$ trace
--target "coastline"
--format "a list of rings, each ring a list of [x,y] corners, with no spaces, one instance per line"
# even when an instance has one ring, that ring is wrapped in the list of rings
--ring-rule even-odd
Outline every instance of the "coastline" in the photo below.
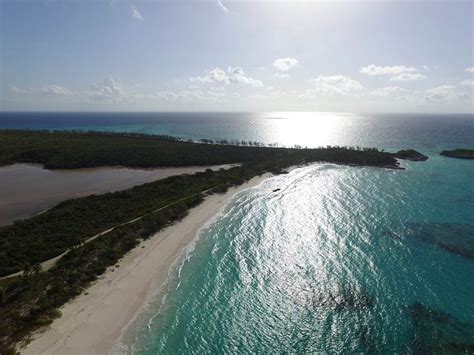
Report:
[[[111,350],[124,329],[154,293],[156,289],[166,283],[170,269],[175,261],[195,238],[198,231],[224,207],[235,194],[258,185],[273,174],[267,173],[253,178],[240,186],[231,188],[224,194],[216,194],[209,196],[198,206],[192,209],[184,219],[162,230],[126,254],[117,267],[112,267],[89,288],[82,294],[61,308],[62,316],[53,322],[44,332],[34,335],[32,341],[19,351],[23,354],[104,354]]]

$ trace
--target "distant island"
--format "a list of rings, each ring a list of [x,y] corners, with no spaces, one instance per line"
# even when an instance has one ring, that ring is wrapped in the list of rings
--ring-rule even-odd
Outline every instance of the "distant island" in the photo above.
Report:
[[[265,173],[282,174],[290,167],[317,162],[400,169],[397,159],[426,160],[425,156],[413,150],[407,150],[391,153],[372,148],[330,146],[312,149],[297,147],[266,146],[256,142],[213,140],[206,139],[195,142],[173,137],[118,133],[10,130],[0,130],[0,165],[19,163],[41,164],[50,169],[68,169],[105,166],[150,167],[197,166],[224,164],[239,164],[230,168],[173,176],[121,191],[67,200],[41,214],[0,228],[0,310],[0,353],[9,353],[36,330],[45,326],[61,315],[59,308],[82,293],[110,267],[114,266],[129,251],[159,231],[179,221],[211,195],[225,193],[230,187],[239,186]]]
[[[441,155],[453,158],[464,159],[474,159],[474,149],[455,149],[453,150],[445,150],[440,153],[440,155]]]
[[[410,149],[406,150],[401,150],[394,154],[395,159],[396,158],[414,161],[424,161],[428,160],[428,157],[414,150]]]

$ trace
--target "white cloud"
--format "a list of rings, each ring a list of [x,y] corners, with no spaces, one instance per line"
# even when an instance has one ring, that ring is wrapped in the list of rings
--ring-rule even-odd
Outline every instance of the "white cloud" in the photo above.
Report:
[[[360,73],[366,74],[371,76],[388,75],[396,75],[404,73],[414,73],[418,71],[415,67],[402,65],[390,66],[377,66],[373,64],[360,68]]]
[[[30,90],[26,89],[19,88],[15,86],[13,86],[10,88],[10,92],[17,95],[22,95],[26,94],[30,92]]]
[[[56,95],[61,96],[72,95],[73,93],[72,91],[64,87],[57,85],[46,85],[41,89],[41,93],[49,95]]]
[[[276,59],[273,63],[273,67],[278,70],[281,71],[288,71],[290,70],[298,64],[298,62],[295,58],[285,57],[287,58],[282,58]]]
[[[199,76],[190,78],[191,83],[192,82],[203,83],[224,83],[228,84],[229,82],[229,78],[226,72],[218,67],[215,68],[207,72],[205,76]]]
[[[199,76],[190,78],[190,82],[205,83],[225,83],[223,84],[237,83],[244,84],[257,87],[262,87],[263,85],[262,81],[253,78],[246,73],[244,71],[241,67],[230,67],[225,71],[218,67],[217,67],[207,72],[205,76]]]
[[[157,98],[166,101],[191,101],[210,100],[215,101],[225,96],[225,92],[210,90],[205,93],[199,89],[193,90],[184,90],[175,92],[171,91],[165,91],[157,92],[155,96]]]
[[[423,101],[427,103],[437,102],[442,101],[450,101],[464,97],[464,94],[456,92],[456,88],[450,84],[441,86],[426,90],[424,94]]]
[[[390,81],[402,81],[419,80],[424,79],[427,77],[419,72],[418,69],[412,66],[399,65],[393,66],[378,66],[370,63],[370,65],[363,67],[359,70],[361,73],[373,76],[391,75]],[[424,65],[421,67],[425,70],[429,70],[428,66]]]
[[[287,73],[277,73],[273,74],[273,77],[280,79],[286,79],[290,77],[291,76]]]
[[[223,97],[225,96],[225,92],[219,91],[215,91],[209,90],[207,93],[208,96],[218,98]]]
[[[427,71],[429,70],[429,67],[426,65],[422,65],[422,68]]]
[[[215,92],[225,92],[225,87],[221,87],[223,86],[219,87],[212,87],[209,89]]]
[[[421,80],[426,78],[426,76],[422,74],[418,73],[401,73],[390,78],[391,81],[404,81]]]
[[[94,99],[105,100],[120,100],[125,99],[126,95],[119,80],[110,76],[104,79],[101,83],[94,84],[91,89],[88,93],[90,97]]]
[[[474,67],[469,67],[464,70],[467,72],[474,73]]]
[[[339,75],[335,75],[331,76],[320,76],[312,80],[315,87],[312,89],[306,91],[305,96],[309,94],[320,93],[331,96],[336,95],[346,95],[357,92],[364,89],[363,85],[359,82],[347,76]]]
[[[263,85],[262,81],[255,79],[251,77],[243,71],[243,69],[239,67],[235,67],[233,68],[229,67],[228,69],[229,77],[230,82],[237,83],[241,83],[257,87],[262,87]]]
[[[161,91],[156,93],[157,98],[165,100],[169,100],[176,99],[177,96],[176,93],[169,91]]]
[[[408,90],[395,86],[389,86],[378,89],[377,89],[371,92],[370,95],[384,97],[394,94],[399,94],[408,92]]]
[[[460,86],[474,87],[474,80],[472,79],[468,79],[470,80],[465,80],[460,83],[462,85]]]
[[[228,11],[227,7],[223,4],[222,0],[217,0],[217,4],[218,6],[223,12],[228,13]]]
[[[464,100],[470,98],[470,93],[463,91],[459,91],[455,86],[451,85],[444,85],[432,88],[423,91],[408,91],[406,95],[403,95],[396,98],[400,101],[405,101],[414,104],[423,104],[446,103],[459,102],[459,100]]]
[[[132,12],[132,17],[138,20],[143,20],[143,16],[142,15],[134,5],[133,4],[131,8]]]

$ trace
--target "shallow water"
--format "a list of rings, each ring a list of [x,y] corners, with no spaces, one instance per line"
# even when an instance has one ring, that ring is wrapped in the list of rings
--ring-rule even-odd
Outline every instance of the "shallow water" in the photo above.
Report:
[[[202,233],[193,252],[172,275],[164,303],[158,294],[126,332],[120,344],[122,351],[140,354],[204,353],[357,352],[393,353],[419,350],[420,341],[412,341],[428,330],[432,336],[423,338],[424,350],[435,351],[438,343],[454,344],[467,340],[446,330],[431,334],[432,327],[450,328],[453,324],[433,324],[437,319],[420,316],[414,321],[412,309],[418,303],[437,311],[447,313],[457,321],[467,324],[466,331],[472,334],[474,322],[474,304],[473,261],[414,236],[414,224],[421,224],[446,242],[455,244],[460,249],[471,247],[462,240],[474,240],[473,227],[474,206],[466,196],[474,196],[474,188],[468,177],[474,175],[474,166],[465,162],[435,156],[426,162],[403,164],[408,170],[398,171],[370,168],[357,168],[320,164],[294,170],[290,174],[274,177],[255,188],[239,194],[226,208],[223,215]],[[462,239],[450,240],[459,234],[459,225],[464,226]],[[424,229],[416,228],[417,233],[429,233]]]

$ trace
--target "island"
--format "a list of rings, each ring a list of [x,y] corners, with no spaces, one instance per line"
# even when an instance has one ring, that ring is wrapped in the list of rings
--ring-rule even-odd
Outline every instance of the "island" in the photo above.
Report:
[[[0,165],[19,163],[41,164],[50,169],[68,169],[105,166],[146,167],[201,166],[224,164],[238,164],[228,169],[213,170],[173,176],[116,192],[88,196],[64,201],[42,214],[0,228],[0,354],[15,353],[18,345],[27,342],[33,333],[50,324],[61,315],[62,306],[81,295],[109,270],[119,273],[121,260],[132,250],[137,254],[137,246],[159,250],[162,254],[150,256],[155,263],[173,259],[179,246],[192,240],[199,226],[215,214],[236,191],[236,187],[249,187],[272,174],[279,174],[294,166],[319,162],[371,167],[400,169],[397,159],[425,160],[420,153],[412,150],[390,153],[376,149],[333,146],[312,149],[268,146],[257,142],[233,142],[207,139],[195,142],[171,137],[121,133],[8,130],[0,130]],[[185,223],[184,219],[193,213],[193,219],[176,232],[171,239],[160,233]],[[132,291],[139,294],[148,281],[149,271],[144,273],[143,283]],[[168,248],[152,240],[157,238],[162,238],[172,245]],[[119,303],[120,315],[126,305]],[[133,274],[133,281],[142,280]],[[162,269],[169,264],[159,264]],[[162,272],[167,276],[167,268]]]
[[[456,149],[452,150],[445,150],[440,153],[440,155],[453,158],[464,159],[474,159],[474,149]]]
[[[409,150],[401,150],[395,153],[394,156],[395,158],[413,161],[424,161],[428,160],[428,157],[412,149],[407,149]]]

